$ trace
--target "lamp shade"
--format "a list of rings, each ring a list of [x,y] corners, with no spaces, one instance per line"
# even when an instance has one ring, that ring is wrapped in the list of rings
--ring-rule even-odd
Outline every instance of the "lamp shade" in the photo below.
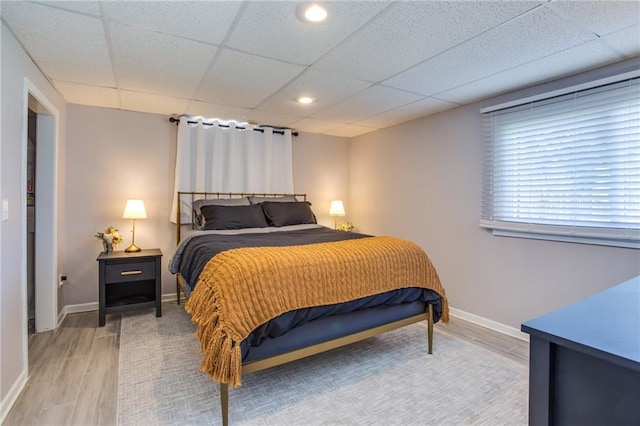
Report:
[[[333,201],[332,201],[330,206],[329,213],[330,216],[345,216],[345,211],[343,203],[341,200],[335,200]]]
[[[146,219],[147,216],[143,200],[137,199],[131,199],[127,200],[123,215],[122,217],[125,219]]]

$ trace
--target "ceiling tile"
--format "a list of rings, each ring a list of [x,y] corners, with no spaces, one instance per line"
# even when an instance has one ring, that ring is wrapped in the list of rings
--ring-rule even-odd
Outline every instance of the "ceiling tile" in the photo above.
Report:
[[[627,57],[631,58],[640,55],[640,25],[634,25],[607,35],[602,37],[601,39],[618,51]]]
[[[223,40],[242,4],[238,1],[193,1],[189,2],[175,1],[102,1],[107,17],[125,23],[167,34],[177,35],[183,37],[219,45]]]
[[[298,121],[302,117],[293,115],[281,114],[270,111],[262,110],[255,109],[250,111],[247,115],[247,120],[252,120],[257,122],[261,124],[268,125],[286,127],[290,127],[294,122]]]
[[[185,114],[196,116],[201,116],[207,118],[217,118],[223,120],[248,121],[246,117],[250,110],[246,108],[241,108],[198,101],[192,101],[186,109]]]
[[[38,65],[48,77],[54,80],[60,80],[104,86],[116,86],[110,60],[101,20],[39,4],[23,2],[2,2],[0,10],[3,18],[31,56],[36,59]]]
[[[101,12],[98,0],[84,0],[80,1],[68,0],[64,0],[62,1],[41,1],[40,3],[76,12],[97,16],[101,16]]]
[[[410,1],[395,3],[392,7],[376,18],[375,25],[368,26],[314,64],[314,69],[329,70],[344,73],[349,76],[375,82],[383,80],[507,20],[515,17],[539,5],[539,2],[505,2]]]
[[[546,57],[490,76],[439,94],[438,97],[452,102],[469,103],[517,90],[533,85],[540,84],[547,81],[585,71],[591,68],[595,59],[600,65],[619,61],[620,57],[602,43],[597,40]]]
[[[224,49],[216,60],[214,66],[210,69],[197,92],[195,97],[199,100],[228,105],[253,108],[304,70],[302,66],[294,65],[257,56]]]
[[[368,88],[334,107],[322,111],[318,113],[314,114],[312,118],[323,119],[346,123],[353,123],[412,102],[419,100],[422,96],[416,94],[377,85]]]
[[[54,81],[54,86],[61,94],[66,102],[77,104],[85,105],[121,109],[120,100],[117,89],[63,82],[58,81]]]
[[[426,98],[418,101],[366,119],[358,122],[356,124],[369,127],[382,128],[391,126],[422,117],[459,106],[458,104],[438,99],[430,98]]]
[[[110,30],[114,56],[114,65],[119,87],[124,89],[155,94],[185,98],[191,98],[214,56],[217,48],[203,43],[177,38],[120,24],[110,23]]]
[[[181,115],[187,108],[189,100],[165,96],[154,95],[124,90],[120,90],[120,94],[122,101],[122,108],[128,110],[168,115]]]
[[[287,114],[310,115],[320,110],[326,109],[356,93],[370,86],[372,84],[329,73],[308,70],[293,82],[260,105],[260,109],[268,109]],[[316,102],[312,104],[302,105],[295,100],[302,95],[316,97]]]
[[[340,127],[344,127],[344,123],[339,123],[327,121],[308,118],[305,118],[292,124],[292,127],[299,131],[311,133],[325,133],[330,130]]]
[[[531,12],[483,34],[390,79],[383,82],[383,85],[416,91],[425,95],[433,95],[516,66],[571,48],[596,38],[594,34],[569,26],[567,21],[546,8],[539,8]]]
[[[240,108],[197,101],[192,101],[186,109],[185,114],[197,116],[201,116],[207,118],[217,118],[225,120],[233,120],[241,122],[255,121],[259,124],[286,127],[290,127],[294,122],[299,121],[302,117],[279,114],[267,111],[255,110],[244,108]]]
[[[357,125],[353,125],[349,124],[350,125],[345,125],[341,127],[325,132],[325,134],[333,136],[346,137],[354,137],[377,130],[376,128],[366,127]]]
[[[590,30],[602,36],[630,26],[640,24],[640,2],[636,0],[634,1],[586,1],[554,1],[544,6],[554,10]]]
[[[329,15],[327,20],[321,24],[305,23],[297,18],[296,9],[300,2],[286,1],[253,1],[248,4],[235,30],[228,41],[229,46],[248,52],[303,65],[310,65],[387,6],[387,2],[351,2],[347,1],[325,2]]]

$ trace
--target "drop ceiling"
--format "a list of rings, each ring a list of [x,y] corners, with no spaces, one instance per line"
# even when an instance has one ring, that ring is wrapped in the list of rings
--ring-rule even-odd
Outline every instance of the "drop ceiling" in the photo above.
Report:
[[[0,17],[45,75],[68,103],[170,115],[193,115],[290,127],[301,131],[351,137],[514,90],[640,55],[640,1],[338,1],[324,2],[330,16],[324,23],[306,23],[297,18],[296,10],[300,2],[252,1],[34,1],[0,1]],[[317,101],[306,106],[295,102],[300,95],[313,96]]]

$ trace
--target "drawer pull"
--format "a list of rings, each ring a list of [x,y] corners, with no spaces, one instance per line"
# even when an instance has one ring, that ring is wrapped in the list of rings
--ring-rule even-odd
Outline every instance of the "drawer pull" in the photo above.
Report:
[[[133,270],[129,271],[122,271],[120,275],[122,276],[137,275],[142,273],[142,271],[140,270]]]

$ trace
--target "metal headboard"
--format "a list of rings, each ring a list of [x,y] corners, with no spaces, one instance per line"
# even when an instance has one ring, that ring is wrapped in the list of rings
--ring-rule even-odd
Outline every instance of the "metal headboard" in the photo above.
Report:
[[[247,197],[270,197],[293,196],[300,201],[307,201],[307,194],[291,193],[262,193],[228,192],[217,192],[177,191],[178,199],[176,217],[176,244],[179,244],[181,240],[181,230],[182,222],[181,218],[182,214],[181,209],[181,202],[184,197],[188,197],[189,205],[192,205],[194,201],[201,199],[229,199]],[[193,230],[195,225],[194,222],[193,208],[190,213],[190,224]]]

